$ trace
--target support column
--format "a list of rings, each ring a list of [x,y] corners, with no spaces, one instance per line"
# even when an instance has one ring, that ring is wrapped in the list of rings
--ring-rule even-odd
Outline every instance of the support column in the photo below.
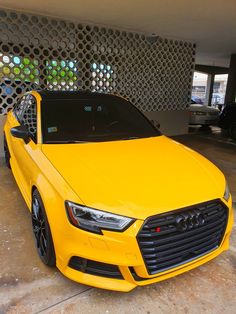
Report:
[[[236,53],[231,55],[230,65],[228,79],[225,98],[225,102],[226,106],[228,104],[236,101]]]
[[[215,75],[213,74],[208,74],[207,83],[206,90],[205,105],[209,105],[209,106],[211,105],[212,93],[213,93],[214,79]]]

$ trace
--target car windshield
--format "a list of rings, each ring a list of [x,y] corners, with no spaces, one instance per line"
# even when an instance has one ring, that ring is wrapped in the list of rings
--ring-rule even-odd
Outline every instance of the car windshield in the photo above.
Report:
[[[126,100],[120,98],[98,97],[98,99],[66,99],[48,100],[42,101],[42,123],[43,143],[62,143],[85,142],[98,142],[124,140],[159,136],[161,134],[138,109]]]

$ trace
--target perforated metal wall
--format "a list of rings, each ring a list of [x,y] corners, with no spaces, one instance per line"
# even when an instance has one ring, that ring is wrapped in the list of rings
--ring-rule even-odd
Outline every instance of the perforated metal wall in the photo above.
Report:
[[[15,103],[15,99],[23,92],[31,88],[69,90],[90,89],[94,91],[115,92],[128,98],[143,111],[174,110],[185,109],[189,102],[194,61],[195,48],[193,44],[185,42],[160,38],[151,42],[145,35],[97,26],[74,23],[68,21],[4,10],[0,10],[0,113],[5,114],[10,107]]]

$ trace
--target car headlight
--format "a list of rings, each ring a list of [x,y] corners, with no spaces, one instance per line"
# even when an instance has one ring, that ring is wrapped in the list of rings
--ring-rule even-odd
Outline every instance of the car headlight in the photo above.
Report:
[[[206,116],[206,113],[204,112],[199,111],[195,111],[191,113],[194,115],[197,115]]]
[[[228,201],[230,197],[230,191],[227,183],[226,182],[226,186],[223,198],[228,202]]]
[[[85,206],[79,205],[69,201],[65,202],[69,220],[75,226],[82,229],[92,232],[102,234],[102,229],[117,231],[124,231],[135,219],[131,218],[114,214],[95,209],[90,208]]]

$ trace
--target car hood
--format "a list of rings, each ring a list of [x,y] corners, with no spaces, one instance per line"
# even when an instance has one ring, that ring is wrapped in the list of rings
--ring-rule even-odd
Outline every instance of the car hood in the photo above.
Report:
[[[225,180],[223,174],[211,163],[203,157],[190,149],[164,136],[149,138],[98,143],[70,144],[52,144],[42,145],[42,150],[45,155],[86,206],[140,219],[144,219],[149,216],[175,209],[222,197],[224,192]]]
[[[191,104],[189,108],[189,111],[193,112],[191,111],[209,112],[220,113],[220,110],[216,108],[211,107],[206,105],[198,104]]]

